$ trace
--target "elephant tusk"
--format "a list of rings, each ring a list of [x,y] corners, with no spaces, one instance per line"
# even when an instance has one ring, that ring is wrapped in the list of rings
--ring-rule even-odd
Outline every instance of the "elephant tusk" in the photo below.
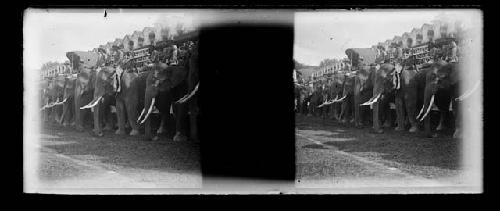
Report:
[[[337,102],[340,102],[344,100],[347,96],[348,95],[344,95],[343,97],[337,100]]]
[[[101,95],[98,99],[93,102],[92,102],[87,105],[80,108],[81,109],[93,108],[94,107],[99,103],[102,97]]]
[[[143,108],[141,113],[139,117],[136,122],[138,123],[140,121],[144,114],[145,110],[145,108]]]
[[[429,113],[431,109],[434,104],[434,95],[432,95],[429,105],[426,112],[422,117],[420,120],[421,121],[423,121],[425,118]]]
[[[472,88],[454,100],[457,101],[462,101],[467,98],[473,93],[474,93],[474,92],[479,86],[479,81],[477,81],[473,87],[474,88]]]
[[[364,106],[368,105],[371,105],[376,102],[378,101],[378,99],[381,95],[382,94],[378,94],[376,97],[372,98],[366,102],[360,105],[366,105]]]
[[[152,98],[152,101],[147,113],[144,118],[140,123],[141,124],[143,124],[147,119],[151,113],[155,102],[155,98]]]
[[[419,119],[421,115],[423,112],[425,105],[422,105],[422,107],[419,113],[416,118]]]
[[[198,83],[191,93],[187,95],[186,95],[182,98],[177,101],[176,103],[183,103],[188,100],[197,92],[199,85],[199,83]]]

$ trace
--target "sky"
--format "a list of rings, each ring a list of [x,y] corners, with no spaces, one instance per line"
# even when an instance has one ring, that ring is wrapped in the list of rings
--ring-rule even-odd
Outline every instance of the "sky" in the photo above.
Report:
[[[49,61],[63,62],[67,59],[64,54],[69,51],[87,51],[118,38],[122,38],[127,34],[131,34],[136,30],[159,23],[172,26],[178,23],[182,23],[186,26],[195,26],[202,22],[206,24],[212,21],[231,20],[244,18],[268,21],[280,18],[284,11],[265,11],[261,13],[246,10],[240,11],[227,10],[225,13],[218,10],[125,10],[119,9],[107,10],[107,17],[104,17],[104,9],[81,9],[77,10],[63,9],[27,9],[24,16],[23,41],[24,52],[23,57],[25,67],[29,69],[38,69],[45,63]],[[443,14],[443,10],[404,11],[372,10],[358,12],[335,10],[323,10],[308,12],[296,12],[294,21],[295,33],[294,57],[297,61],[309,65],[318,65],[320,61],[326,58],[345,58],[345,49],[355,47],[368,47],[409,31],[425,23],[429,23],[438,15]]]
[[[404,32],[411,32],[412,29],[421,27],[425,23],[430,23],[439,15],[444,15],[443,10],[432,10],[416,11],[408,10],[390,11],[372,10],[351,12],[353,11],[334,11],[305,12],[295,13],[295,29],[294,56],[295,60],[304,64],[317,66],[323,59],[330,58],[346,58],[345,51],[348,48],[367,48],[392,38],[397,35],[401,36]],[[446,14],[456,14],[456,11],[447,11]]]
[[[161,11],[161,13],[154,11],[143,12],[131,10],[107,10],[107,17],[104,17],[104,9],[74,10],[49,10],[29,9],[25,11],[23,31],[24,63],[25,67],[29,69],[39,69],[45,63],[49,61],[63,62],[67,59],[65,55],[67,51],[87,51],[118,38],[122,38],[127,34],[131,34],[136,30],[141,30],[145,27],[153,27],[155,22],[161,22],[165,25],[174,25],[179,22],[187,26],[192,26],[195,22],[195,17],[179,11]]]

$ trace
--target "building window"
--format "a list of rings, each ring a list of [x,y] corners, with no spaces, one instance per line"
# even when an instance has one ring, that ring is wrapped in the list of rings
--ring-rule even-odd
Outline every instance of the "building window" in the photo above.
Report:
[[[155,33],[154,32],[150,32],[148,35],[149,41],[150,41],[150,45],[154,45],[155,37]]]
[[[129,49],[132,50],[133,50],[134,46],[133,48],[134,44],[134,42],[133,41],[129,41],[128,45],[129,43]]]
[[[138,39],[138,46],[141,47],[142,47],[144,42],[144,38],[140,37]]]
[[[417,42],[417,45],[422,43],[423,39],[423,35],[421,34],[417,34],[416,38]]]
[[[412,47],[413,43],[413,39],[412,38],[408,38],[407,41],[407,47]]]
[[[447,36],[448,27],[445,25],[446,26],[441,26],[440,31],[441,36],[442,38],[446,38]]]
[[[434,30],[428,30],[427,32],[428,40],[431,41],[433,40],[434,36]]]

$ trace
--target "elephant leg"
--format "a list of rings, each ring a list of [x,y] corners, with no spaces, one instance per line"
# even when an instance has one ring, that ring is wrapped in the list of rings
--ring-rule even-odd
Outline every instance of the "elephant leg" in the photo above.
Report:
[[[156,133],[159,135],[159,134],[163,134],[165,131],[165,127],[166,123],[168,120],[167,121],[168,116],[165,112],[161,112],[163,113],[160,113],[160,125]]]
[[[195,111],[191,111],[189,116],[190,118],[190,138],[195,141],[198,141],[198,113]]]
[[[383,133],[383,131],[381,127],[380,128],[379,112],[380,102],[376,102],[372,104],[373,106],[373,129],[375,133]]]
[[[115,126],[113,117],[113,113],[111,111],[111,105],[107,104],[104,109],[104,113],[105,125],[104,130],[111,131],[112,131]]]
[[[416,90],[410,90],[405,93],[404,99],[405,101],[404,102],[406,106],[407,116],[409,122],[411,126],[411,128],[409,130],[410,133],[414,133],[418,131],[418,124],[416,119],[417,101],[417,97]]]
[[[99,136],[103,136],[103,134],[102,129],[100,124],[101,120],[101,116],[100,114],[102,113],[103,105],[100,101],[94,108],[93,115],[94,125],[94,129],[93,131],[95,135]]]
[[[453,134],[453,138],[460,138],[462,137],[461,126],[462,125],[461,118],[458,112],[458,104],[457,106],[454,102],[453,109],[453,115],[455,119],[455,130]]]
[[[83,110],[80,109],[82,102],[81,98],[79,97],[75,97],[74,107],[75,115],[75,124],[76,130],[81,132],[82,131],[84,130],[83,126],[82,115]]]
[[[434,136],[431,131],[431,119],[430,114],[425,118],[424,122],[425,134],[426,137],[431,138],[432,138],[436,137],[435,133]]]
[[[58,122],[60,125],[63,125],[63,121],[64,121],[66,116],[68,112],[67,104],[65,104],[67,103],[63,104],[63,111],[61,116]]]
[[[123,101],[117,99],[116,102],[116,108],[117,120],[118,128],[115,133],[115,134],[122,135],[126,134],[125,125],[125,120],[126,122],[125,116],[126,110],[125,112],[125,107]]]
[[[404,110],[403,99],[400,97],[396,97],[395,101],[396,111],[396,117],[397,127],[394,129],[397,131],[401,131],[405,129],[404,124]]]
[[[138,104],[137,100],[128,100],[128,101],[125,107],[126,107],[128,121],[132,129],[130,133],[131,136],[134,136],[139,135],[139,129],[137,121],[138,116],[137,113],[137,108]],[[148,120],[150,119],[149,117]]]
[[[392,118],[393,120],[392,110],[390,108],[390,102],[386,102],[383,104],[383,108],[384,122],[383,127],[388,128],[392,127]]]
[[[448,112],[444,111],[440,111],[439,114],[440,112],[440,118],[439,123],[436,129],[437,131],[441,131],[445,129],[444,120],[445,122],[446,113]]]
[[[342,123],[346,123],[347,119],[346,121],[346,116],[347,108],[346,103],[342,102],[341,105],[340,119]]]
[[[187,120],[187,113],[186,104],[177,104],[176,107],[177,112],[175,112],[176,116],[176,133],[173,140],[176,141],[185,141],[187,140],[186,133],[185,121]]]

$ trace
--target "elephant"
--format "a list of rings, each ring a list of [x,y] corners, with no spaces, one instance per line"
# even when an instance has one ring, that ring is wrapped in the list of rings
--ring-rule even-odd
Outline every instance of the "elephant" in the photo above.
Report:
[[[373,82],[371,79],[374,73],[374,69],[367,66],[361,66],[354,74],[354,88],[353,92],[354,112],[354,123],[356,127],[362,127],[366,121],[367,117],[371,110],[365,106],[360,105],[373,97]]]
[[[310,99],[309,112],[311,115],[315,116],[319,115],[317,114],[322,112],[321,111],[318,107],[319,106],[323,103],[322,88],[323,87],[317,86],[316,86],[314,90]]]
[[[342,123],[346,123],[350,113],[352,118],[350,122],[354,122],[354,102],[355,74],[351,73],[346,73],[345,76],[343,88],[342,92],[342,96],[338,101],[341,105],[341,112],[339,118],[340,119]]]
[[[101,126],[101,121],[106,123],[104,130],[111,130],[115,127],[111,110],[112,106],[115,105],[116,111],[116,116],[118,128],[114,134],[121,135],[126,134],[126,127],[130,126],[131,130],[129,135],[134,136],[139,135],[139,124],[136,120],[144,102],[144,96],[146,84],[146,80],[149,74],[151,67],[145,67],[147,68],[144,72],[138,73],[125,63],[119,63],[116,67],[106,66],[98,69],[95,76],[93,100],[81,109],[93,108],[94,122],[94,134],[101,137],[103,134]]]
[[[442,126],[444,117],[443,113],[450,110],[450,104],[458,92],[459,79],[459,75],[458,71],[459,67],[459,63],[447,63],[443,61],[438,61],[425,70],[427,71],[421,74],[425,74],[425,83],[422,109],[417,117],[420,121],[424,121],[425,133],[427,137],[434,137],[438,134],[431,134],[430,110],[432,109],[433,105],[436,105],[439,110],[441,115],[439,124],[437,128],[438,130]]]
[[[115,68],[108,66],[105,66],[96,68],[93,88],[94,92],[92,101],[79,109],[86,109],[90,108],[93,112],[93,124],[94,128],[93,131],[95,135],[99,136],[103,136],[103,134],[101,126],[101,122],[105,122],[105,130],[114,130],[114,124],[113,117],[111,111],[111,106],[115,105],[116,80],[116,73]]]
[[[395,65],[387,63],[382,64],[378,64],[372,67],[371,78],[370,78],[373,84],[373,92],[372,98],[368,101],[361,105],[372,105],[373,107],[372,116],[373,114],[373,129],[375,133],[383,133],[383,129],[382,129],[380,124],[381,120],[391,120],[389,109],[389,104],[391,97],[394,93],[394,89],[393,78],[394,71],[400,71],[402,68],[402,66],[398,64]]]
[[[148,77],[146,85],[145,100],[145,104],[144,109],[150,108],[142,121],[145,122],[145,130],[146,138],[155,140],[159,139],[157,135],[152,138],[151,129],[151,122],[148,118],[151,109],[155,101],[157,107],[160,112],[161,122],[157,134],[161,134],[165,127],[171,113],[175,115],[175,132],[174,141],[183,141],[187,139],[187,128],[189,127],[190,136],[192,140],[197,140],[198,117],[199,109],[197,103],[197,92],[199,84],[198,62],[199,64],[197,45],[193,45],[177,66],[168,66],[162,63],[158,63],[156,68]],[[189,125],[186,123],[189,115]]]
[[[91,102],[93,98],[95,81],[96,75],[96,70],[87,67],[79,66],[79,72],[76,78],[74,92],[75,122],[75,126],[78,131],[83,131],[84,127],[84,123],[87,118],[91,118],[89,109],[80,109]]]
[[[44,113],[44,121],[51,121],[58,122],[62,115],[62,103],[64,86],[65,80],[64,76],[56,76],[47,82],[47,86],[44,90],[45,104],[41,109]]]
[[[199,63],[198,50],[197,45],[194,45],[187,55],[187,67],[189,71],[188,73],[187,80],[189,95],[185,95],[181,100],[176,102],[180,104],[181,107],[183,105],[188,107],[189,120],[190,126],[190,138],[196,141],[198,140],[199,111],[197,90],[199,89]],[[178,137],[180,137],[180,133]]]
[[[76,81],[76,77],[69,76],[65,78],[65,79],[63,95],[63,111],[62,116],[59,121],[59,124],[62,124],[63,126],[67,126],[70,124],[74,124],[74,118],[75,114],[74,107],[74,92]]]
[[[43,105],[40,110],[42,115],[42,117],[41,117],[44,122],[47,122],[50,114],[49,109],[46,109],[48,108],[50,99],[48,93],[50,82],[49,80],[42,80],[39,85],[40,89],[39,91],[40,101],[40,105]]]
[[[333,102],[329,107],[332,115],[331,118],[340,121],[341,105],[340,101],[339,101],[343,96],[343,88],[345,80],[345,74],[346,73],[338,71],[334,73],[333,80],[331,84],[330,90],[330,95],[333,101]]]
[[[173,103],[187,93],[187,84],[185,79],[188,75],[187,65],[169,66],[164,63],[156,63],[152,71],[147,74],[146,79],[144,97],[144,107],[137,121],[141,121],[141,124],[145,122],[145,135],[146,139],[159,140],[158,136],[153,136],[151,130],[151,119],[149,117],[153,109],[153,105],[157,107],[160,113],[161,122],[159,130],[156,132],[162,132],[162,130],[168,120],[168,114],[173,112],[175,106]],[[181,106],[176,108],[176,136],[173,140],[185,139],[186,132],[181,130],[186,127],[182,127],[183,119],[185,116],[182,112],[186,110]]]

